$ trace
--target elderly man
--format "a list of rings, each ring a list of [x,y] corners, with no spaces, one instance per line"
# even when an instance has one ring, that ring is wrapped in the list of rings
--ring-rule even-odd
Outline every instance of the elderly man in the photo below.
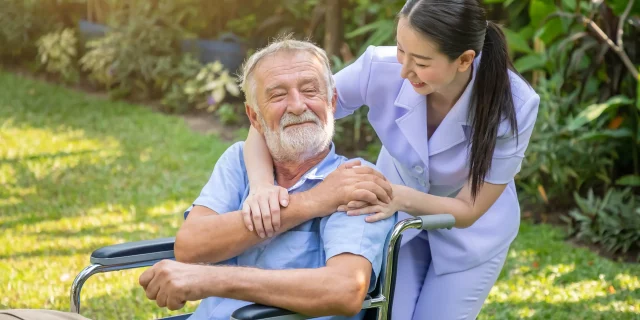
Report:
[[[336,96],[328,60],[324,51],[308,42],[285,39],[276,42],[256,53],[245,63],[242,86],[247,99],[246,111],[253,126],[264,134],[274,163],[276,182],[290,192],[290,204],[281,210],[280,228],[274,234],[260,235],[245,228],[241,211],[242,205],[249,192],[248,178],[243,159],[243,142],[233,144],[219,159],[209,180],[193,204],[185,213],[185,220],[178,233],[175,244],[176,261],[165,260],[146,270],[139,278],[148,298],[155,300],[158,305],[174,310],[182,307],[186,301],[203,300],[191,318],[195,320],[229,319],[234,310],[253,302],[284,308],[303,314],[328,319],[361,318],[360,309],[366,293],[373,289],[381,267],[386,237],[395,222],[395,217],[373,223],[366,223],[363,216],[347,216],[344,212],[326,213],[335,211],[339,204],[326,195],[333,193],[348,195],[351,187],[328,175],[335,170],[354,170],[353,178],[376,182],[377,196],[383,197],[384,190],[390,191],[390,186],[378,172],[369,167],[347,168],[344,164],[347,159],[336,154],[332,142]],[[85,319],[79,316],[52,311],[8,310],[4,314],[12,319]]]
[[[274,162],[276,182],[290,192],[290,204],[281,211],[280,230],[263,238],[244,226],[241,207],[250,190],[243,160],[243,142],[235,143],[219,159],[209,180],[199,196],[185,214],[186,219],[177,235],[175,246],[176,262],[164,261],[143,273],[139,279],[149,298],[171,309],[181,308],[185,301],[204,299],[191,319],[228,319],[234,310],[253,302],[280,307],[311,316],[326,316],[330,319],[357,318],[366,293],[373,289],[381,266],[386,236],[395,222],[394,218],[368,224],[362,216],[347,216],[343,211],[322,217],[325,212],[334,212],[339,205],[324,195],[335,192],[346,194],[351,191],[340,189],[339,184],[323,180],[347,160],[336,154],[332,142],[336,97],[328,60],[324,52],[311,43],[287,39],[274,43],[253,55],[245,64],[242,87],[247,98],[246,111],[253,126],[263,133]],[[196,265],[192,263],[219,265]],[[387,183],[378,178],[380,184]]]

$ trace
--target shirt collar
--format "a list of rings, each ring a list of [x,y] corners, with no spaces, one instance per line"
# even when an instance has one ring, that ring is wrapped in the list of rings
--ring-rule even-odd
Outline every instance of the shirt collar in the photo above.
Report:
[[[336,169],[341,163],[341,157],[335,154],[335,146],[333,142],[331,142],[330,149],[329,153],[316,165],[310,169],[291,187],[287,189],[290,192],[298,188],[304,184],[308,180],[324,180],[325,177]]]

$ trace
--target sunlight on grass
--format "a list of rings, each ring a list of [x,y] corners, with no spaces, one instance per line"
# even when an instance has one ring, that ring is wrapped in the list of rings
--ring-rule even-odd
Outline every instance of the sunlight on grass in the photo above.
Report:
[[[154,113],[143,107],[93,98],[69,90],[0,73],[0,293],[0,308],[40,308],[69,310],[69,288],[76,275],[88,265],[91,252],[103,246],[132,241],[174,236],[183,219],[182,213],[197,196],[208,179],[216,160],[229,144],[217,140],[215,136],[206,136],[193,133],[181,119]],[[142,269],[95,275],[84,286],[82,298],[83,315],[95,319],[147,319],[193,311],[198,302],[189,303],[185,309],[173,312],[158,308],[153,301],[149,301],[137,282]]]
[[[509,257],[498,281],[492,290],[478,319],[640,319],[640,296],[638,275],[640,275],[640,265],[617,263],[603,258],[583,248],[576,248],[560,240],[564,237],[558,228],[547,225],[534,226],[525,222],[521,226],[520,234],[510,249]]]

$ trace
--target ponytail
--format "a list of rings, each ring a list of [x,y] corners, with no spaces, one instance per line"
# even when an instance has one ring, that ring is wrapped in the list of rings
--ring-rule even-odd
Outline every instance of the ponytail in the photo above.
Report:
[[[514,69],[508,56],[506,39],[504,34],[497,24],[487,21],[485,11],[477,0],[408,0],[398,16],[406,17],[414,28],[436,43],[442,53],[448,56],[451,61],[455,60],[465,51],[473,49],[477,56],[481,52],[481,60],[477,72],[469,114],[469,121],[472,125],[471,130],[468,179],[471,183],[471,193],[474,201],[491,167],[499,127],[502,120],[507,119],[510,124],[511,132],[517,136],[518,131],[514,104],[512,98],[509,70],[521,77]]]
[[[512,134],[517,136],[518,132],[515,109],[512,97],[509,73],[509,69],[513,70],[508,54],[505,36],[499,26],[492,22],[488,21],[482,51],[480,64],[476,75],[475,86],[473,90],[472,107],[469,114],[471,125],[471,142],[469,176],[471,183],[471,190],[472,198],[475,199],[480,187],[484,182],[485,177],[491,167],[499,126],[503,119],[508,119]]]

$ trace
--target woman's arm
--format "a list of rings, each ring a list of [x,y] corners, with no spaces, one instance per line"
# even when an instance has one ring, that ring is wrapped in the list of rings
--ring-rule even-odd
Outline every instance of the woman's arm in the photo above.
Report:
[[[386,204],[380,202],[376,205],[372,206],[367,206],[361,201],[352,201],[346,206],[340,206],[338,210],[348,210],[347,215],[354,215],[373,214],[365,219],[368,222],[375,222],[389,217],[398,211],[402,211],[414,216],[437,214],[446,213],[453,215],[456,221],[455,227],[460,228],[467,228],[477,221],[495,202],[505,189],[506,184],[498,184],[484,183],[479,191],[475,202],[472,201],[470,184],[466,183],[455,198],[437,196],[422,192],[403,185],[393,185],[393,197],[390,203]]]
[[[250,194],[243,204],[243,219],[246,227],[251,231],[255,228],[258,235],[266,235],[270,237],[280,229],[280,206],[287,207],[289,202],[289,197],[287,189],[274,185],[273,161],[263,136],[260,132],[251,125],[245,145],[244,150],[244,159],[250,186]]]
[[[437,196],[425,193],[405,186],[401,186],[403,190],[399,192],[398,200],[401,210],[415,216],[434,214],[447,213],[453,215],[456,221],[455,227],[460,228],[465,228],[469,227],[483,215],[495,202],[503,192],[506,187],[506,184],[495,185],[497,184],[484,183],[477,195],[475,202],[472,200],[470,183],[466,183],[455,198]]]

